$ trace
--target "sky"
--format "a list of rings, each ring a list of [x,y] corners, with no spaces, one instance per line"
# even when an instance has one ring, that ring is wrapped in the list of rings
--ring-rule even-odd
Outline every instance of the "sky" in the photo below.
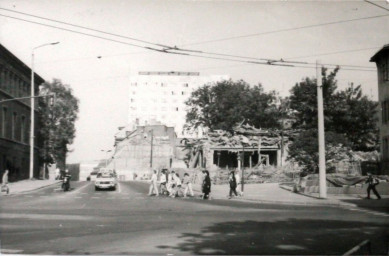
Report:
[[[232,1],[127,0],[0,0],[0,11],[0,43],[30,67],[32,48],[46,43],[61,42],[57,45],[38,48],[35,53],[35,71],[46,80],[59,79],[72,88],[74,96],[80,100],[79,118],[76,122],[76,137],[73,144],[69,146],[68,163],[84,162],[103,158],[107,156],[102,150],[113,150],[114,136],[120,126],[128,124],[129,78],[141,71],[183,71],[198,72],[202,75],[228,75],[234,80],[242,79],[253,85],[261,83],[266,91],[275,90],[282,96],[288,96],[291,88],[305,77],[315,77],[315,67],[295,67],[286,67],[254,64],[240,61],[254,60],[216,55],[190,54],[224,59],[216,59],[170,54],[149,50],[143,47],[159,47],[145,42],[179,47],[185,49],[222,54],[262,59],[281,59],[290,61],[314,63],[319,60],[324,64],[336,64],[341,66],[338,76],[338,89],[344,89],[352,82],[357,85],[361,84],[364,94],[377,101],[377,75],[374,63],[369,62],[370,58],[384,45],[389,43],[389,1],[373,1],[387,10],[364,1]],[[127,38],[104,34],[26,15],[33,15],[123,36]],[[75,33],[70,30],[106,38],[113,41]],[[36,23],[59,27],[65,30],[40,25]],[[320,26],[311,26],[317,24],[327,24]],[[381,17],[361,19],[374,16]],[[16,13],[9,10],[25,13]]]

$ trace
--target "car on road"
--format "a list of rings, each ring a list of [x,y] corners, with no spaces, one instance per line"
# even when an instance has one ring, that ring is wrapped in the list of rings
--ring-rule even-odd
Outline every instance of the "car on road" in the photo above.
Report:
[[[111,189],[116,190],[117,184],[117,180],[115,175],[111,172],[100,171],[99,173],[98,171],[95,181],[95,189],[96,191],[102,189]]]
[[[98,173],[100,171],[97,170],[95,170],[91,172],[87,179],[89,181],[95,181]]]

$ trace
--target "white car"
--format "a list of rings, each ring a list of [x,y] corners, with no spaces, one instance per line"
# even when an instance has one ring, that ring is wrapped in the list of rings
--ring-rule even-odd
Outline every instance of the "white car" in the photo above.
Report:
[[[104,189],[111,189],[116,190],[117,182],[117,180],[114,174],[110,172],[99,172],[96,177],[95,184],[95,190]]]

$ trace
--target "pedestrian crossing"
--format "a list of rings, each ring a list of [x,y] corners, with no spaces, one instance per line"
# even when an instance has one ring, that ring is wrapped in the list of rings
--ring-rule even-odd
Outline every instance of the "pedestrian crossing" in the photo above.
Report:
[[[377,216],[385,217],[389,217],[389,214],[388,213],[376,211],[368,209],[359,208],[355,207],[350,207],[352,208],[344,206],[343,208],[348,210],[356,212],[360,212],[370,214]]]

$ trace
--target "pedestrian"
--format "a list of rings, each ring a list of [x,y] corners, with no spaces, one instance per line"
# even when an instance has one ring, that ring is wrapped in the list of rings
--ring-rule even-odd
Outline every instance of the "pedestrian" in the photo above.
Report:
[[[237,196],[236,188],[237,186],[236,179],[233,171],[231,171],[229,175],[229,187],[230,185],[229,197],[227,198],[231,199],[232,198],[232,194],[236,194],[234,195]]]
[[[60,178],[60,169],[57,167],[55,170],[55,180],[59,180]]]
[[[368,174],[368,178],[365,183],[368,183],[367,194],[367,199],[370,199],[370,191],[372,190],[377,197],[377,199],[381,199],[381,197],[378,192],[377,193],[376,187],[379,183],[379,182],[378,178],[374,177],[373,177],[371,173],[366,173]]]
[[[171,196],[172,198],[173,196],[173,198],[178,196],[179,192],[181,191],[182,194],[181,187],[182,185],[181,180],[178,174],[179,173],[174,173],[173,175],[174,187],[173,192]]]
[[[6,169],[3,174],[2,179],[1,192],[6,192],[8,195],[9,193],[8,179],[9,171],[10,170]]]
[[[157,170],[153,170],[153,173],[151,177],[149,190],[149,194],[148,194],[149,196],[153,195],[153,190],[155,194],[157,196],[159,196],[159,194],[157,184]]]
[[[211,182],[208,170],[203,170],[203,174],[205,175],[203,181],[202,186],[202,190],[203,196],[202,194],[202,199],[209,199],[209,195],[211,191]]]
[[[169,193],[169,195],[172,195],[174,191],[175,184],[174,183],[174,179],[173,177],[175,173],[176,172],[172,171],[168,174],[167,183],[167,189]]]
[[[167,169],[162,169],[159,184],[160,182],[160,192],[162,195],[166,193],[168,193],[167,188],[167,178],[168,180],[167,173]]]
[[[239,195],[240,196],[242,197],[243,195],[243,191],[241,189],[241,179],[239,173],[239,171],[236,171],[235,173],[236,185],[237,183],[236,191]]]
[[[185,173],[183,179],[183,183],[185,187],[184,194],[184,198],[188,197],[187,196],[188,190],[190,194],[193,198],[194,195],[192,187],[192,179],[188,173]]]

